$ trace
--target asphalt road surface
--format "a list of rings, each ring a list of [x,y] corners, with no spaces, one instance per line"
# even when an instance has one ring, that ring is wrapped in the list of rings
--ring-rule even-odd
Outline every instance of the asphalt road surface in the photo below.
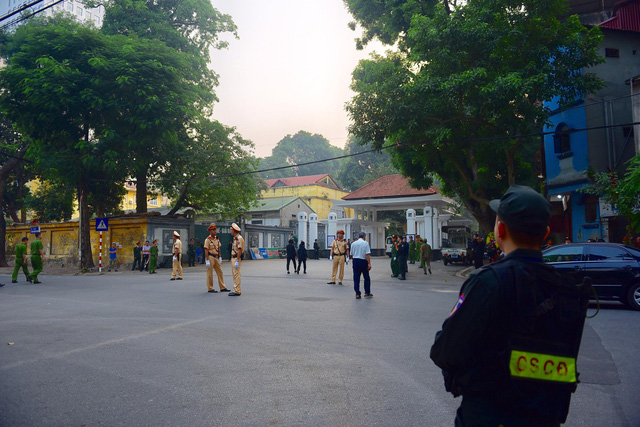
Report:
[[[433,275],[425,275],[413,264],[405,282],[391,278],[387,258],[373,259],[371,299],[354,300],[351,266],[347,267],[343,286],[328,285],[331,267],[329,260],[308,260],[308,274],[286,274],[284,260],[245,261],[242,268],[243,284],[241,297],[205,293],[204,266],[186,268],[184,281],[169,281],[170,270],[160,269],[156,275],[130,271],[72,276],[47,274],[47,266],[40,278],[43,284],[10,283],[10,269],[0,269],[0,282],[8,284],[0,290],[0,426],[247,426],[451,426],[459,401],[445,392],[440,371],[428,358],[434,336],[454,304],[464,278],[458,275],[464,267],[433,263]],[[582,382],[574,396],[567,426],[640,426],[640,314],[610,303],[593,319],[587,320],[578,366]],[[225,283],[232,288],[231,264],[224,261]]]

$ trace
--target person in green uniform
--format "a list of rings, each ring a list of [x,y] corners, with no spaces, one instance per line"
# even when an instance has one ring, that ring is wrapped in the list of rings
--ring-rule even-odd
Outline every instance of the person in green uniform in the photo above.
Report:
[[[409,243],[408,241],[409,249],[409,263],[411,264],[415,264],[416,258],[416,243],[413,237],[414,236],[409,236]]]
[[[12,276],[12,283],[17,283],[18,271],[22,268],[28,282],[33,282],[29,275],[27,260],[26,254],[27,254],[27,246],[28,238],[23,236],[21,243],[16,245],[15,258],[15,265]]]
[[[419,236],[421,235],[417,235],[416,238],[416,257],[420,262],[419,268],[423,268],[423,263],[421,259],[421,255],[422,251],[421,250],[424,244],[423,239]]]
[[[159,250],[157,245],[158,241],[154,240],[152,245],[150,249],[149,273],[150,274],[156,274],[156,271],[155,271],[157,267],[158,257]]]
[[[196,245],[193,238],[191,238],[188,244],[188,248],[187,252],[188,258],[188,266],[190,267],[194,267],[195,265],[196,253]]]
[[[393,234],[392,238],[391,259],[390,266],[391,264],[392,277],[398,277],[399,271],[398,261],[397,257],[398,251],[398,245],[397,236]]]
[[[38,275],[43,269],[44,253],[43,249],[43,245],[40,239],[42,233],[36,233],[34,241],[31,244],[31,260],[33,271],[29,276],[35,284],[42,283],[38,279]]]

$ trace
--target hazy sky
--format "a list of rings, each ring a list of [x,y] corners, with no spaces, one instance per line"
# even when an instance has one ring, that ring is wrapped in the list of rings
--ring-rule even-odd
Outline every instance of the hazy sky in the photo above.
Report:
[[[346,26],[352,19],[341,0],[212,0],[212,5],[222,13],[231,15],[238,28],[238,40],[229,36],[222,37],[230,42],[228,49],[212,52],[212,67],[220,76],[220,86],[216,89],[220,101],[214,108],[214,118],[227,125],[236,127],[241,135],[255,144],[255,155],[259,157],[269,156],[276,144],[288,134],[292,135],[302,130],[323,135],[334,145],[343,147],[347,139],[349,120],[343,105],[354,95],[350,90],[351,74],[360,59],[367,57],[372,48],[365,52],[356,50],[354,40],[361,31],[352,31]],[[376,43],[375,50],[382,53],[385,49]]]

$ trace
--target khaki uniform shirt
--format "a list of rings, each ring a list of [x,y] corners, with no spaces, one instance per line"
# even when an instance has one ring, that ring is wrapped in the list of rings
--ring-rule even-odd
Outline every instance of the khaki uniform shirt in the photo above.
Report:
[[[335,239],[332,243],[331,247],[333,250],[333,254],[334,256],[339,255],[346,255],[347,249],[347,242],[346,240],[340,241]]]
[[[244,250],[244,240],[242,236],[241,235],[237,235],[233,240],[232,249],[232,257],[233,259],[234,255],[238,258],[240,258]]]
[[[178,239],[174,241],[173,248],[173,254],[176,255],[176,251],[179,256],[182,252],[182,242]]]
[[[204,249],[208,251],[209,256],[220,257],[221,255],[221,243],[219,238],[217,236],[215,239],[210,236],[209,236],[205,239],[204,248]]]

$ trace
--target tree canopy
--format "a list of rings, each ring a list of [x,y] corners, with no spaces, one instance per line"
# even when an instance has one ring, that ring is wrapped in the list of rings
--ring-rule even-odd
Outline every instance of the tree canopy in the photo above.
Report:
[[[341,166],[335,177],[340,183],[343,188],[348,191],[353,191],[383,176],[399,173],[399,170],[392,164],[392,158],[386,150],[366,152],[372,150],[371,146],[358,143],[354,138],[350,138],[345,148],[346,155],[354,155],[343,159]]]
[[[559,18],[566,10],[564,0],[541,1],[471,0],[463,3],[415,1],[386,2],[377,9],[373,0],[346,0],[346,4],[358,23],[365,28],[363,42],[375,36],[387,43],[396,43],[397,50],[361,61],[353,73],[352,88],[357,94],[346,107],[353,121],[350,133],[378,148],[389,142],[396,145],[392,152],[396,163],[415,187],[431,186],[434,172],[441,178],[444,193],[457,197],[478,221],[484,233],[492,227],[493,215],[487,202],[499,196],[513,183],[536,185],[532,159],[540,144],[539,137],[531,137],[547,122],[550,112],[542,102],[557,98],[565,104],[600,87],[601,81],[584,69],[600,61],[597,52],[600,36],[597,28],[588,30],[574,16],[562,22]]]

